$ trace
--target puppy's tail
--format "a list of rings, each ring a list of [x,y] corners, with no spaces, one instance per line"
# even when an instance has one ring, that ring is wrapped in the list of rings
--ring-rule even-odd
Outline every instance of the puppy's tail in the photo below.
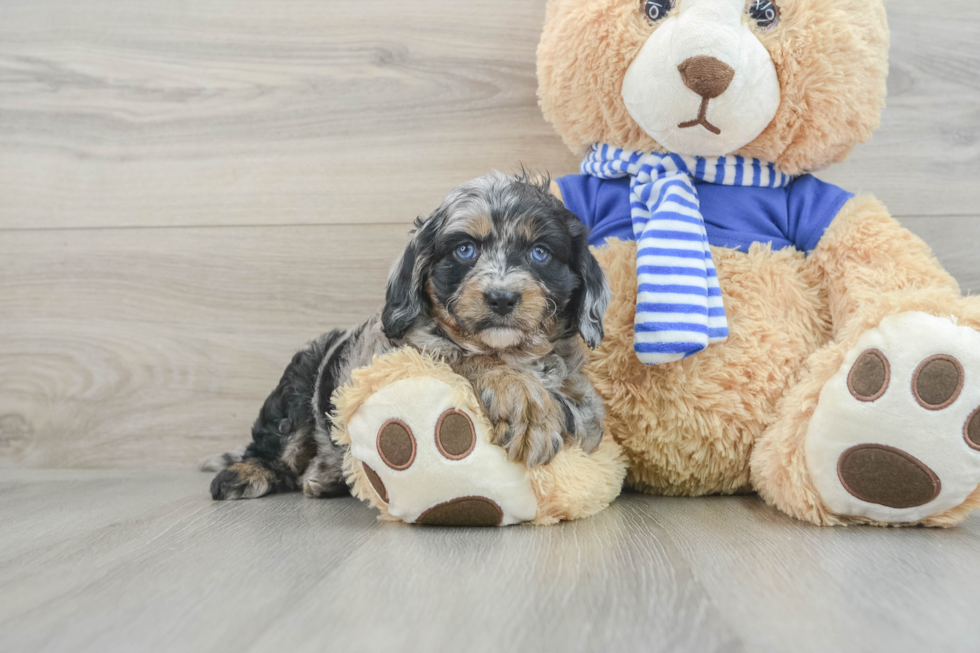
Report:
[[[198,466],[199,471],[206,472],[219,472],[226,469],[231,466],[242,461],[246,450],[246,446],[242,446],[231,452],[209,456],[199,461]]]

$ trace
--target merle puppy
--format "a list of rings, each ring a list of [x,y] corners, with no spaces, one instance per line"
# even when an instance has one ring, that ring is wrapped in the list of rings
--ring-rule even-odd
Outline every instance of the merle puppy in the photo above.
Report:
[[[407,345],[441,358],[472,383],[494,429],[494,442],[507,450],[511,459],[533,466],[549,462],[568,440],[591,452],[602,439],[604,411],[600,400],[582,371],[588,347],[597,348],[603,336],[602,319],[609,301],[609,290],[600,267],[588,249],[586,227],[550,193],[547,180],[491,173],[456,188],[427,220],[417,220],[413,238],[390,272],[384,309],[357,328],[327,332],[294,356],[278,385],[265,402],[252,429],[252,442],[243,450],[208,459],[201,467],[218,473],[210,486],[214,499],[254,498],[273,492],[302,489],[311,497],[340,496],[348,491],[342,472],[343,450],[331,440],[332,393],[350,380],[352,369],[369,364],[374,355]]]

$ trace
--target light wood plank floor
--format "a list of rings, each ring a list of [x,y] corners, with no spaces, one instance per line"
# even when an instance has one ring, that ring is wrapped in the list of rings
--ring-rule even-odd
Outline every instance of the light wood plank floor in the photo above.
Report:
[[[4,514],[0,569],[0,651],[19,651],[384,651],[783,651],[913,651],[974,652],[980,649],[980,631],[974,609],[980,596],[980,521],[972,519],[956,530],[823,529],[797,523],[751,497],[680,499],[627,495],[594,519],[553,527],[462,530],[375,523],[373,515],[353,499],[313,500],[294,494],[236,503],[212,503],[204,490],[208,478],[200,474],[16,470],[0,480],[0,514]]]
[[[200,457],[243,444],[258,407],[295,349],[323,330],[360,321],[381,302],[386,269],[402,249],[411,219],[429,212],[451,186],[493,168],[511,170],[523,163],[558,175],[576,170],[577,161],[541,117],[535,98],[534,54],[546,0],[420,0],[399,4],[343,0],[30,0],[0,0],[0,651],[386,650],[979,651],[980,515],[951,531],[814,528],[794,522],[749,497],[689,500],[628,496],[594,519],[552,528],[458,531],[383,525],[353,500],[313,501],[294,495],[234,504],[210,503],[206,476],[187,472]],[[872,192],[930,245],[966,291],[980,292],[976,245],[980,235],[980,2],[888,0],[893,39],[889,103],[874,139],[821,177],[856,192]]]

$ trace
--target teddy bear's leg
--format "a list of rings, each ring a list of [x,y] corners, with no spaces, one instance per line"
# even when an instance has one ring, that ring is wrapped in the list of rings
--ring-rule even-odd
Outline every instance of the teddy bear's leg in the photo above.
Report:
[[[894,222],[876,201],[864,197],[853,201],[830,229],[810,262],[827,292],[835,340],[809,358],[799,380],[783,399],[777,420],[757,442],[751,462],[753,485],[766,500],[796,517],[820,524],[850,523],[953,525],[980,503],[980,305],[975,299],[960,297],[955,281],[938,265],[925,244]]]
[[[501,525],[528,522],[549,524],[591,516],[604,508],[620,493],[627,465],[622,448],[609,436],[590,454],[578,445],[565,446],[548,465],[531,467],[509,460],[506,450],[492,443],[493,429],[469,381],[446,365],[412,348],[403,348],[375,358],[371,365],[354,371],[351,382],[336,392],[332,440],[345,450],[343,467],[354,496],[370,503],[380,511],[383,519],[434,525]]]

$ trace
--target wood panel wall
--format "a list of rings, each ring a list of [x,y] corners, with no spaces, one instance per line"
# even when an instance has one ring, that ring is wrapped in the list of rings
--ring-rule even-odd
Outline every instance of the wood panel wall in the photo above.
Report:
[[[453,185],[493,168],[512,170],[524,164],[563,175],[578,165],[536,108],[534,54],[546,0],[419,0],[399,4],[341,0],[91,0],[34,0],[0,3],[0,465],[187,469],[200,457],[245,443],[251,421],[294,350],[321,331],[362,320],[381,302],[386,271],[401,249],[412,218],[429,212]],[[980,290],[975,244],[980,238],[980,9],[974,0],[889,0],[893,45],[889,104],[876,137],[822,177],[855,191],[877,193],[901,221],[926,239],[967,290]]]

